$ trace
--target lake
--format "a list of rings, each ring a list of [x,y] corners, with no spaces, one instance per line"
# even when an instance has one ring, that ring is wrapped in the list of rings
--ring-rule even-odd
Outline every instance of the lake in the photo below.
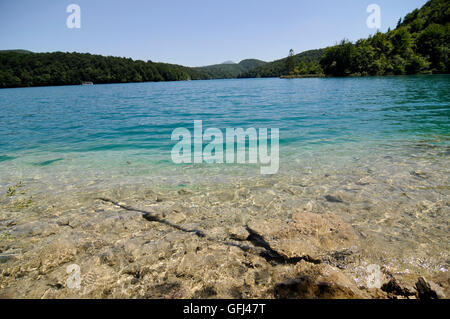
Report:
[[[137,205],[144,204],[149,196],[155,200],[154,210],[166,203],[188,202],[196,210],[198,228],[210,228],[225,224],[242,223],[255,218],[289,220],[294,212],[305,211],[321,214],[332,212],[351,225],[361,236],[358,246],[367,262],[382,265],[393,272],[436,274],[447,272],[449,259],[449,239],[448,224],[450,192],[450,76],[446,75],[384,77],[295,79],[248,79],[24,88],[0,90],[0,199],[3,212],[10,212],[3,220],[20,220],[24,223],[47,214],[54,216],[90,207],[97,197],[105,196]],[[279,128],[280,166],[276,175],[261,175],[258,164],[173,164],[171,157],[173,130],[180,127],[193,130],[194,120],[202,120],[203,128]],[[18,217],[11,212],[29,209],[31,217]],[[9,188],[20,183],[14,196],[5,196]],[[358,276],[359,267],[348,267],[348,272]],[[5,223],[0,230],[5,232],[13,229]],[[213,215],[211,207],[224,215]]]

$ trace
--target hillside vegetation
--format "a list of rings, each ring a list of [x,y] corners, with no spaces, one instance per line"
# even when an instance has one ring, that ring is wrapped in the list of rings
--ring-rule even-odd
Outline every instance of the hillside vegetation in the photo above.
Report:
[[[448,73],[450,69],[448,57],[450,34],[450,0],[430,0],[421,9],[417,9],[407,15],[404,19],[400,20],[395,30],[384,33],[379,32],[367,39],[362,39],[354,43],[344,40],[338,45],[326,49],[321,59],[320,63],[325,74],[337,76],[356,75],[378,75],[436,73]]]
[[[268,63],[254,59],[243,60],[239,63],[227,63],[194,68],[177,65],[112,57],[88,54],[55,52],[51,53],[35,53],[24,50],[0,50],[0,88],[15,87],[80,84],[84,81],[91,81],[95,83],[117,83],[155,81],[169,81],[237,78],[275,77],[286,76],[290,77],[324,75],[333,76],[411,74],[432,73],[449,73],[450,69],[448,56],[450,37],[450,0],[430,0],[421,8],[415,10],[399,21],[396,28],[385,33],[379,32],[368,38],[359,40],[354,43],[344,40],[334,46],[323,49],[306,51],[296,55],[291,50],[288,57]]]
[[[152,81],[172,81],[194,79],[200,79],[200,75],[188,68],[171,64],[136,61],[131,59],[78,53],[65,53],[61,52],[47,53],[0,52],[0,87],[42,86],[47,85],[59,85],[80,84],[84,81],[91,81],[95,83],[118,83]]]
[[[319,49],[317,50],[309,50],[293,56],[294,61],[296,70],[293,71],[299,74],[313,74],[322,73],[319,63],[321,57],[324,49]],[[278,60],[259,66],[241,74],[239,77],[242,78],[252,78],[279,77],[288,74],[288,57]]]

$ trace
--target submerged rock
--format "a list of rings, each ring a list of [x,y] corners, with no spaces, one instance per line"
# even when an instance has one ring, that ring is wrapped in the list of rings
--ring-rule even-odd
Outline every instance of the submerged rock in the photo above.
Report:
[[[370,294],[358,288],[354,282],[338,269],[329,265],[322,264],[316,265],[301,261],[297,267],[298,274],[295,278],[284,281],[275,285],[274,290],[274,297],[281,299],[342,299],[369,298]]]
[[[232,227],[228,229],[229,238],[241,241],[248,239],[249,233],[244,227],[240,226],[235,226],[237,227]]]
[[[17,254],[14,254],[8,253],[6,254],[0,254],[0,264],[2,263],[6,263],[8,261],[16,259]]]
[[[417,282],[416,285],[417,292],[420,299],[444,299],[447,297],[446,296],[442,289],[436,284],[423,278],[424,277],[420,277]]]
[[[344,250],[357,245],[357,241],[358,237],[351,226],[345,223],[339,218],[332,214],[327,214],[321,215],[307,212],[295,214],[292,218],[292,223],[284,223],[278,220],[254,221],[249,223],[249,227],[259,234],[273,249],[289,258],[298,257],[317,260],[321,260],[326,256],[336,251]]]
[[[388,282],[386,283],[380,288],[384,291],[392,296],[400,296],[407,297],[415,295],[415,292],[408,288],[400,285],[398,281],[394,278],[393,278]]]
[[[155,200],[153,192],[133,200],[118,198],[126,203],[110,200],[97,201],[87,206],[69,210],[53,209],[52,214],[32,216],[13,215],[14,219],[4,218],[2,225],[4,233],[0,248],[0,296],[35,298],[337,298],[384,298],[405,295],[405,289],[416,294],[417,275],[412,274],[407,286],[399,279],[386,285],[386,292],[376,288],[368,289],[363,285],[365,278],[364,242],[359,248],[359,237],[351,226],[334,214],[316,214],[328,209],[324,201],[313,199],[309,201],[301,199],[263,205],[268,196],[265,190],[257,203],[253,197],[243,203],[215,203],[216,194],[201,199],[209,204],[197,205],[200,200],[197,193],[187,196],[174,190],[175,199],[165,193],[163,203]],[[69,265],[78,265],[81,273],[81,289],[73,289],[67,286]],[[442,296],[438,289],[430,281],[422,282],[418,284],[422,296]],[[440,284],[445,284],[445,279],[429,277]],[[362,282],[358,277],[360,272],[355,266],[362,268]],[[340,197],[350,203],[345,194]],[[289,218],[293,211],[298,212]]]
[[[342,203],[345,202],[341,199],[335,196],[330,195],[326,195],[324,198],[329,202],[334,203]]]

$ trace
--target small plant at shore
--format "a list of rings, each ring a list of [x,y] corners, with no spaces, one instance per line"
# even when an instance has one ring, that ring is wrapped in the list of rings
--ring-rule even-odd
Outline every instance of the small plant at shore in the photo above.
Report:
[[[23,186],[23,182],[22,181],[18,181],[20,182],[15,185],[8,188],[6,195],[8,197],[14,196],[16,193],[17,189],[21,188]]]
[[[14,208],[17,210],[19,210],[30,207],[32,205],[33,201],[32,197],[30,197],[30,198],[22,200],[20,200],[14,204]]]
[[[12,237],[11,233],[7,232],[3,232],[5,233],[0,233],[0,240],[4,240],[13,239],[13,235]]]

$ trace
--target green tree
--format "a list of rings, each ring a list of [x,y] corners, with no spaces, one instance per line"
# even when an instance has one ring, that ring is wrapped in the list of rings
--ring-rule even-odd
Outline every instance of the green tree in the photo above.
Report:
[[[431,63],[431,67],[435,72],[440,73],[448,71],[448,56],[450,32],[450,26],[447,24],[446,26],[435,24],[430,24],[426,29],[421,32],[417,38],[417,52],[423,56],[427,56]]]
[[[361,41],[360,39],[357,43],[353,52],[352,60],[351,65],[352,63],[352,68],[354,72],[360,75],[367,75],[371,74],[370,67],[374,61],[376,53],[373,47],[366,41]]]
[[[294,74],[295,67],[295,63],[294,50],[292,49],[290,49],[289,54],[286,61],[286,65],[287,73],[291,75]]]
[[[343,40],[340,44],[326,49],[321,59],[320,63],[323,69],[326,74],[330,74],[336,76],[343,76],[351,74],[352,70],[351,69],[352,65],[351,64],[354,48],[353,43]]]
[[[409,74],[414,74],[423,73],[429,69],[429,67],[430,63],[424,58],[418,55],[414,54],[412,54],[409,58],[406,67],[406,72]]]
[[[412,39],[411,35],[406,27],[401,27],[392,32],[392,33],[390,37],[390,40],[392,44],[392,53],[395,55],[399,55],[403,57],[404,57],[408,56],[409,52],[411,49],[412,43]]]

